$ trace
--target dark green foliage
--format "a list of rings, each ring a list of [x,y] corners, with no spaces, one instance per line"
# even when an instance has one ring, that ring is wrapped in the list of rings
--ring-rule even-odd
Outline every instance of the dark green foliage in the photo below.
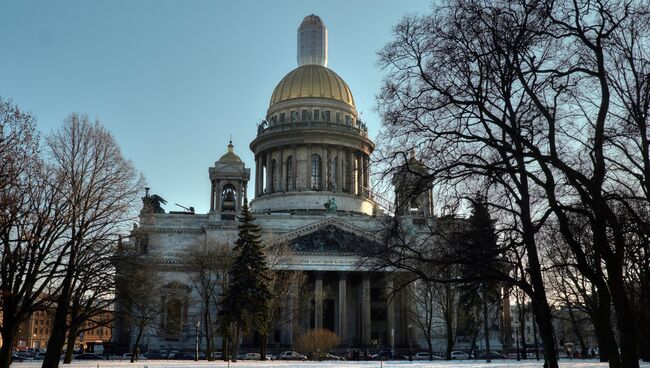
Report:
[[[473,336],[473,346],[482,322],[487,346],[489,351],[489,327],[488,306],[497,302],[500,297],[500,284],[498,280],[502,270],[501,253],[497,243],[494,227],[484,198],[478,195],[472,202],[473,209],[466,228],[461,237],[461,247],[464,267],[462,271],[463,279],[467,281],[464,286],[460,301],[464,312],[462,317],[461,328]]]
[[[238,227],[239,233],[234,249],[237,255],[229,273],[230,281],[221,304],[221,325],[226,327],[235,322],[240,330],[247,331],[267,315],[268,301],[272,296],[268,287],[267,266],[264,248],[261,242],[260,227],[253,223],[254,219],[250,211],[247,200],[245,201],[239,219],[240,223]]]

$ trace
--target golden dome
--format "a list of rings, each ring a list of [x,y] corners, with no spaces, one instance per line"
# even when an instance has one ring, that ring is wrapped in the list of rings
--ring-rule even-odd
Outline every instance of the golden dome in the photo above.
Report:
[[[242,162],[239,156],[234,153],[234,146],[232,145],[232,141],[229,142],[227,154],[226,153],[219,158],[218,162],[221,163],[240,163]]]
[[[302,98],[320,98],[331,99],[343,102],[353,107],[355,106],[352,94],[350,89],[343,79],[333,71],[324,66],[313,64],[298,67],[287,74],[279,83],[275,89],[271,97],[270,106],[288,100]]]

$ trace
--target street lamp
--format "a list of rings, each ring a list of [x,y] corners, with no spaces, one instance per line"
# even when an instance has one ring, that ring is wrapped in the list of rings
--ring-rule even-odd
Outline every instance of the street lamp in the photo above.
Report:
[[[409,347],[409,361],[412,361],[412,335],[411,331],[412,329],[412,325],[410,322],[408,325],[408,329]]]
[[[195,361],[198,361],[199,357],[199,336],[200,320],[196,320],[195,323],[195,333],[196,337],[195,352]]]

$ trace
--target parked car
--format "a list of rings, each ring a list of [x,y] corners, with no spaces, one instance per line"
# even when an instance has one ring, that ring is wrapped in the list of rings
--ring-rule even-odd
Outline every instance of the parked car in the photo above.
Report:
[[[278,360],[298,360],[303,361],[307,360],[307,357],[294,351],[284,351],[278,356]]]
[[[223,353],[220,351],[216,351],[212,353],[213,358],[216,359],[223,359]]]
[[[173,359],[178,360],[194,360],[195,358],[195,353],[191,352],[179,352],[181,353],[176,353]],[[199,357],[200,359],[200,354]]]
[[[479,359],[506,359],[508,358],[504,355],[497,352],[491,351],[488,353],[483,353],[478,356]]]
[[[161,352],[159,351],[151,351],[146,354],[146,358],[150,360],[155,360],[164,359],[168,358]]]
[[[331,360],[340,361],[345,360],[345,358],[341,356],[331,353],[323,353],[319,356],[319,360]]]
[[[104,360],[106,359],[102,356],[97,354],[91,353],[82,353],[84,354],[79,354],[73,357],[73,360]]]
[[[397,352],[393,350],[384,350],[382,351],[381,351],[376,354],[369,356],[373,360],[384,360],[382,361],[391,360],[405,360],[409,358],[398,354],[397,353]]]
[[[471,355],[465,352],[461,351],[452,351],[451,354],[451,359],[454,360],[460,360],[471,359]]]
[[[37,352],[34,356],[34,360],[43,360],[46,354],[45,352]]]
[[[244,360],[260,360],[261,356],[259,353],[251,352],[250,352],[242,355],[239,359]],[[268,360],[269,360],[268,356],[267,359]]]
[[[432,354],[431,355],[427,352],[417,352],[413,357],[414,360],[440,360],[444,359],[436,355]]]

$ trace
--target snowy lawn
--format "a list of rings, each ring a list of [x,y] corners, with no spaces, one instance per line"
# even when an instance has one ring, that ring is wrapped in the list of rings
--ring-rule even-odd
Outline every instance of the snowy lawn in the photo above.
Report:
[[[248,361],[239,361],[235,363],[229,363],[221,361],[212,362],[176,361],[166,361],[142,361],[131,364],[126,361],[97,361],[75,362],[71,364],[61,364],[59,368],[171,368],[206,368],[210,367],[257,368],[269,367],[278,368],[298,368],[302,367],[329,368],[344,368],[348,367],[371,368],[379,367],[394,368],[420,368],[429,367],[462,368],[476,367],[485,368],[538,368],[543,366],[543,362],[533,361],[494,361],[490,363],[471,361],[458,361],[450,362],[444,361],[426,362],[392,361],[380,362],[376,361],[352,362],[337,362],[333,361],[321,362],[300,362],[276,361],[270,362]],[[559,362],[561,368],[601,368],[608,367],[608,363],[600,363],[594,360],[588,360],[572,361],[567,360]],[[12,368],[40,368],[42,362],[13,363]],[[641,367],[650,368],[650,363],[641,363]]]

